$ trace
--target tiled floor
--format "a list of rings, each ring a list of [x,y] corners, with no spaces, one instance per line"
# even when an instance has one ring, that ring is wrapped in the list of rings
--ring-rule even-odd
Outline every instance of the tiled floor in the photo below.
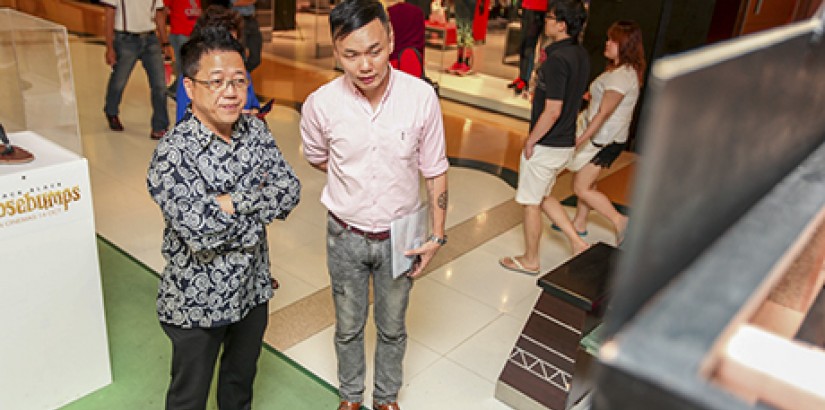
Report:
[[[498,257],[520,253],[523,245],[519,207],[511,203],[515,190],[500,178],[474,169],[454,167],[449,171],[450,201],[447,220],[449,232],[470,232],[465,236],[451,236],[442,263],[414,285],[408,318],[410,341],[405,363],[405,384],[399,400],[404,410],[461,409],[508,409],[493,397],[495,382],[508,354],[539,293],[535,278],[504,270],[497,265]],[[99,234],[158,272],[164,266],[159,251],[162,227],[161,214],[146,192],[144,174],[156,142],[149,140],[149,95],[144,72],[137,66],[127,88],[121,110],[126,131],[118,134],[107,129],[102,112],[104,90],[109,71],[103,60],[103,47],[73,39],[71,45],[84,151],[90,162],[97,229]],[[336,385],[332,319],[325,258],[324,207],[318,202],[325,176],[307,165],[300,155],[300,139],[297,126],[298,114],[295,109],[279,104],[267,118],[280,147],[303,183],[302,202],[286,221],[273,224],[269,230],[273,271],[282,285],[270,307],[272,313],[267,341],[329,383]],[[444,101],[443,106],[451,156],[469,157],[514,171],[513,151],[517,154],[527,123]],[[262,90],[283,88],[278,100],[300,103],[301,88],[311,87],[298,78],[316,78],[316,83],[335,74],[298,65],[290,67],[291,73],[263,67],[255,78],[266,77]],[[542,269],[548,270],[570,257],[570,250],[561,235],[550,230],[547,223],[541,247]],[[614,243],[613,234],[603,219],[593,214],[587,240]],[[374,352],[375,329],[368,325],[367,352]],[[569,192],[569,179],[560,178],[559,190]],[[633,163],[632,159],[620,161],[616,169]],[[287,84],[278,79],[295,75]],[[266,403],[256,403],[261,408],[268,408]],[[367,385],[372,384],[369,370]]]

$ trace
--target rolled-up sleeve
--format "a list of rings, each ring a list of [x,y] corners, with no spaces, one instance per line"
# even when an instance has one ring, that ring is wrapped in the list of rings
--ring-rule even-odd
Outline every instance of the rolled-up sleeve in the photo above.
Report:
[[[438,100],[434,92],[423,101],[422,108],[425,115],[422,139],[419,154],[419,169],[422,175],[426,178],[431,178],[443,174],[449,167],[449,163],[446,156],[445,137],[444,132],[443,119]]]
[[[329,151],[328,141],[325,137],[323,125],[323,118],[315,102],[316,98],[316,94],[311,94],[306,100],[302,107],[300,126],[303,145],[303,153],[306,160],[312,164],[320,164],[328,161]]]

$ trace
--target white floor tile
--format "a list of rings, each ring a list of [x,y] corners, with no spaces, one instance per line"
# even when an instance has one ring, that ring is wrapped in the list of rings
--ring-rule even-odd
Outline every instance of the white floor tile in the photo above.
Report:
[[[330,281],[327,268],[325,242],[302,244],[282,243],[276,243],[270,246],[270,253],[273,272],[283,271],[301,279],[312,286],[317,290],[329,286]]]
[[[514,306],[536,288],[536,276],[521,274],[503,269],[498,263],[501,254],[494,254],[484,249],[476,249],[450,262],[443,267],[431,273],[429,277],[460,293],[476,300],[501,312],[507,312],[513,310]]]
[[[406,389],[402,390],[399,399],[400,406],[406,410],[429,410],[440,409],[463,410],[510,410],[510,407],[500,402],[494,398],[494,383],[486,380],[469,370],[448,359],[441,359],[414,378]]]
[[[442,355],[447,353],[469,338],[495,319],[500,314],[497,310],[475,299],[471,298],[432,279],[424,278],[416,282],[411,295],[410,305],[408,310],[407,321],[410,337]]]
[[[511,316],[502,315],[471,338],[463,343],[447,355],[448,358],[465,368],[470,370],[490,382],[496,382],[508,358],[523,327],[524,322],[517,320]]]
[[[276,271],[273,269],[272,274],[279,282],[280,288],[276,290],[274,295],[269,304],[268,309],[270,313],[274,312],[299,300],[310,295],[318,290],[316,287],[291,274],[284,271]]]

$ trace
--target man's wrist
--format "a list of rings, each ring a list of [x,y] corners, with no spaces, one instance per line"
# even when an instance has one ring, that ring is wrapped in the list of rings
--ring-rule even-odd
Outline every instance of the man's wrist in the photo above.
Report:
[[[445,234],[442,238],[434,234],[433,234],[429,237],[428,242],[433,242],[439,245],[439,246],[443,246],[446,245],[447,241],[447,237]]]

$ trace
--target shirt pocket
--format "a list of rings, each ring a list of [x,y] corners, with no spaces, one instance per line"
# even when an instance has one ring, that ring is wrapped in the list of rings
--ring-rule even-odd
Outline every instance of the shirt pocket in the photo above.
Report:
[[[390,152],[394,152],[402,159],[410,159],[416,157],[418,153],[421,134],[421,129],[417,127],[403,127],[392,130],[391,138],[388,139],[393,146]]]

